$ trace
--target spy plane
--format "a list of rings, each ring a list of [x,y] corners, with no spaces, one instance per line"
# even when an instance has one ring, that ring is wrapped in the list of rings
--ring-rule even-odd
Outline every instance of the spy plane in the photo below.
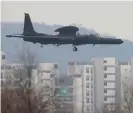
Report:
[[[96,45],[99,44],[121,44],[124,42],[120,39],[108,38],[100,36],[101,35],[93,34],[88,34],[90,35],[83,34],[85,35],[81,34],[78,33],[79,29],[78,27],[72,26],[67,26],[61,27],[57,29],[55,29],[55,32],[57,32],[60,34],[50,34],[42,33],[38,33],[34,30],[30,17],[31,16],[27,13],[25,13],[24,24],[23,32],[22,34],[10,35],[6,35],[6,37],[12,37],[23,38],[24,42],[25,41],[31,42],[35,44],[36,43],[40,43],[42,48],[44,46],[42,45],[53,44],[51,45],[58,46],[62,45],[71,44],[73,47],[73,51],[77,51],[79,49],[75,46],[90,44]]]

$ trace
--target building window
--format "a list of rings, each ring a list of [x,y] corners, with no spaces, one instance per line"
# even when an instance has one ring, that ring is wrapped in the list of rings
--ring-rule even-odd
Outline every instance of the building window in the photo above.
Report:
[[[91,84],[91,88],[94,88],[92,86],[92,82]]]
[[[92,67],[91,69],[91,74],[92,72]]]
[[[57,69],[58,69],[58,64],[54,64],[54,68]]]
[[[89,92],[85,94],[88,96],[91,94]]]
[[[87,74],[86,79],[87,80],[89,80],[89,76]]]
[[[86,88],[89,88],[89,83],[87,83],[86,86]]]
[[[107,78],[107,76],[108,75],[104,74],[104,78]]]
[[[41,80],[41,84],[43,84],[43,82],[45,81]]]
[[[107,60],[104,60],[104,63],[107,63]]]
[[[11,66],[7,66],[8,69],[11,69]]]
[[[1,69],[4,69],[4,65],[3,66],[2,64]]]
[[[3,72],[1,72],[1,79],[3,79]]]
[[[104,101],[107,101],[107,97],[104,97]]]
[[[107,86],[107,82],[104,82],[104,85]]]
[[[5,60],[5,55],[2,55],[2,60]]]
[[[90,109],[87,105],[87,111],[90,112]]]
[[[1,76],[3,76],[3,72],[1,72]]]
[[[92,98],[91,99],[91,103],[93,103]]]
[[[91,75],[91,77],[91,82],[93,79]]]
[[[104,93],[107,93],[107,90],[104,90]]]
[[[86,68],[86,73],[89,73],[89,67]]]
[[[107,67],[104,67],[105,72],[107,69]]]
[[[87,103],[89,103],[89,98],[86,99]]]
[[[3,83],[5,82],[1,81],[1,85],[5,84]]]

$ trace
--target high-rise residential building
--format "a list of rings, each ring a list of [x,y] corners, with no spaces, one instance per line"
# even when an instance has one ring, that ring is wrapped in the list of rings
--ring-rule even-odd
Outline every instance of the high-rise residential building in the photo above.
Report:
[[[84,65],[83,68],[84,69],[82,77],[83,81],[82,80],[83,88],[83,92],[82,90],[83,94],[83,112],[86,113],[93,113],[94,109],[93,100],[94,102],[94,95],[93,97],[94,89],[93,91],[94,87],[93,89],[94,84],[93,79],[94,81],[93,74],[93,65]]]
[[[55,87],[55,78],[59,76],[59,67],[58,63],[40,63],[38,64],[37,64],[35,69],[32,70],[32,80],[33,86],[38,86],[36,87],[38,91],[42,86],[44,89],[44,86],[49,89],[51,89],[51,91],[49,90],[47,90],[47,94],[49,91],[49,95],[51,92],[51,96]]]
[[[32,75],[30,75],[32,80],[32,85],[36,86],[35,85],[37,84],[38,86],[43,85],[43,86],[45,85],[51,87],[49,88],[54,87],[55,83],[54,82],[54,78],[59,76],[59,64],[57,63],[40,63],[36,64],[33,64],[32,69],[27,71],[30,71],[33,73],[29,73]],[[1,55],[1,82],[3,86],[7,85],[11,87],[15,87],[19,85],[20,83],[20,79],[27,79],[28,76],[27,73],[23,73],[26,72],[24,69],[23,71],[24,67],[24,65],[22,64],[16,63],[12,63],[10,64],[6,62],[6,58],[5,53],[1,51],[0,53]],[[25,67],[27,70],[28,68]]]
[[[114,109],[115,106],[120,106],[121,102],[121,96],[120,98],[121,90],[121,81],[120,70],[120,66],[118,64],[117,60],[113,57],[109,57],[105,58],[95,58],[93,59],[94,71],[94,98],[95,108],[95,112],[100,111],[104,109],[105,105],[111,109]]]
[[[130,78],[131,74],[131,62],[122,62],[120,63],[121,73],[121,102],[122,100],[121,104],[124,104],[124,95],[125,85],[129,84],[129,80],[128,82],[126,81]]]
[[[91,64],[90,66],[88,62],[69,62],[68,65],[68,76],[72,76],[73,78],[73,94],[74,98],[73,96],[74,106],[74,113],[82,113],[80,112],[87,113],[92,113],[92,112],[94,108],[92,104],[93,104],[93,77],[92,75],[93,67]]]
[[[68,76],[72,76],[73,78],[73,102],[74,106],[73,104],[74,108],[74,113],[79,113],[83,112],[83,106],[82,108],[83,102],[82,103],[83,100],[83,92],[82,94],[83,88],[83,83],[82,85],[83,81],[82,77],[83,71],[83,65],[76,62],[68,62],[68,70],[67,74]]]
[[[132,60],[128,62],[120,63],[121,69],[121,92],[122,106],[126,106],[127,102],[126,103],[125,98],[128,98],[126,97],[125,97],[127,93],[131,92],[129,93],[131,93],[132,88],[133,84],[133,58]],[[131,94],[128,94],[129,97]]]
[[[131,61],[127,62],[119,62],[113,57],[100,57],[98,58],[94,58],[89,62],[69,62],[68,65],[68,69],[67,76],[63,76],[59,74],[59,64],[57,63],[40,63],[33,65],[32,74],[32,85],[37,88],[37,93],[41,89],[48,89],[48,90],[44,92],[49,96],[55,101],[57,106],[54,106],[57,112],[61,112],[64,110],[68,113],[72,112],[77,113],[95,113],[99,112],[103,110],[105,106],[110,108],[112,110],[115,106],[119,106],[124,104],[124,92],[126,88],[123,86],[127,85],[131,86],[133,84],[132,79],[133,81],[133,58]],[[14,87],[20,84],[20,79],[19,75],[23,68],[23,64],[8,64],[6,61],[6,54],[2,51],[0,52],[1,56],[1,82],[3,86],[5,82],[6,83],[8,83],[10,87]],[[50,104],[50,109],[53,110],[53,103],[52,106]]]
[[[90,112],[91,113],[99,112],[103,110],[105,105],[108,107],[110,107],[112,109],[117,105],[118,107],[121,103],[121,84],[120,67],[117,61],[114,57],[107,57],[103,58],[94,58],[90,61],[92,62],[81,63],[77,62],[72,62],[68,64],[68,75],[70,76],[74,76],[74,80],[75,88],[74,86],[75,96],[75,101],[76,99],[75,108],[75,113],[83,112],[86,113]]]
[[[55,108],[55,112],[58,113],[66,112],[67,113],[73,113],[74,108],[74,104],[72,103],[74,103],[73,99],[74,101],[73,96],[74,98],[73,93],[73,78],[72,76],[68,76],[60,75],[60,77],[55,78],[55,91],[54,96]]]

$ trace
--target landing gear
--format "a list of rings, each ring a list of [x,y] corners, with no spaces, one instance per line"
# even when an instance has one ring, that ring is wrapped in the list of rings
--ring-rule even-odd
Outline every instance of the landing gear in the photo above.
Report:
[[[73,48],[73,51],[77,51],[78,49],[75,45]]]
[[[55,45],[58,46],[60,46],[60,44]]]
[[[43,47],[43,45],[40,46]]]

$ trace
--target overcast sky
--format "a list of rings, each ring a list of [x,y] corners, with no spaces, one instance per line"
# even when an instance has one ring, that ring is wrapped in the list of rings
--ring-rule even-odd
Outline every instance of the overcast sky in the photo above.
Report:
[[[44,1],[40,2],[25,2],[27,1],[20,2],[14,1],[16,2],[3,2],[2,5],[2,21],[22,21],[23,23],[24,17],[24,13],[26,12],[30,14],[32,21],[40,23],[44,23],[52,25],[53,24],[69,25],[73,23],[80,24],[88,28],[96,29],[95,30],[100,33],[105,33],[117,36],[119,38],[131,40],[133,41],[133,2],[88,2],[69,2],[71,1],[65,2],[48,2]]]

